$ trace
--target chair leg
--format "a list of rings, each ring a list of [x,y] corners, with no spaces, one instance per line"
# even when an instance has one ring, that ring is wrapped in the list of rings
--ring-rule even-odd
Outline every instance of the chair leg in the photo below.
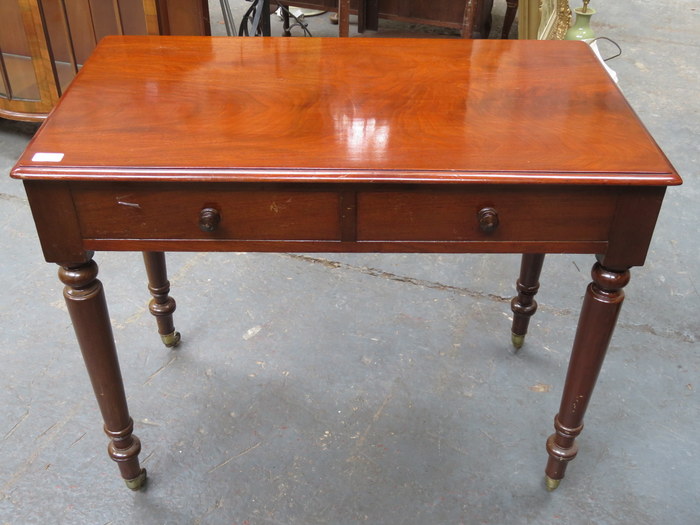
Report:
[[[507,0],[507,6],[503,26],[501,39],[508,39],[515,17],[518,7],[519,0]]]
[[[519,278],[516,285],[518,295],[511,300],[511,308],[513,312],[512,337],[512,343],[517,351],[522,347],[529,323],[530,319],[537,309],[537,303],[534,298],[539,288],[539,278],[544,260],[544,254],[523,254],[522,258]]]
[[[148,279],[148,287],[149,291],[153,297],[149,304],[149,310],[156,318],[158,329],[162,342],[169,348],[175,347],[179,344],[181,337],[179,332],[175,331],[172,315],[176,308],[175,300],[169,296],[170,288],[170,284],[167,278],[167,274],[165,256],[164,252],[143,252],[143,256]]]

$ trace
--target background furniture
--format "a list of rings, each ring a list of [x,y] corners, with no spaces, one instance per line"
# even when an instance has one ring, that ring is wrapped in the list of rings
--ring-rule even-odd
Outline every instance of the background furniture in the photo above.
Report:
[[[0,117],[33,121],[44,119],[100,39],[106,35],[119,34],[160,34],[209,35],[208,4],[205,0],[4,0],[0,4]]]
[[[349,13],[358,14],[358,29],[375,28],[377,17],[393,20],[459,29],[463,38],[486,38],[490,29],[490,14],[493,0],[349,0]],[[342,10],[345,0],[284,0],[282,3],[299,7],[332,11]],[[347,36],[347,23],[340,14],[339,30],[340,36]]]
[[[538,39],[542,40],[557,39],[563,39],[566,32],[570,25],[571,13],[568,0],[520,0],[518,14],[519,18],[518,27],[519,39]]]
[[[505,39],[509,38],[510,31],[516,15],[518,7],[518,0],[507,0],[507,6],[504,18],[504,22],[503,24],[501,38]]]

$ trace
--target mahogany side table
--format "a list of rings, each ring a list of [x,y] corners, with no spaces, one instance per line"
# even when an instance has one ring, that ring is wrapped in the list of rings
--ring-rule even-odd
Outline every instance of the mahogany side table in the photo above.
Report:
[[[173,37],[111,37],[103,40],[18,162],[11,176],[23,179],[46,261],[57,263],[67,305],[110,440],[109,453],[130,488],[139,489],[146,479],[138,458],[140,447],[127,406],[103,290],[92,253],[101,250],[143,250],[153,299],[150,306],[166,346],[175,346],[180,338],[173,326],[174,301],[170,298],[163,251],[211,251],[524,253],[513,306],[513,345],[521,347],[535,303],[539,275],[545,253],[591,253],[597,257],[583,303],[554,434],[547,441],[546,485],[555,489],[575,455],[585,413],[616,322],[631,267],[643,264],[666,188],[682,181],[586,45],[578,42],[366,39],[305,39]],[[314,155],[298,154],[313,145]]]

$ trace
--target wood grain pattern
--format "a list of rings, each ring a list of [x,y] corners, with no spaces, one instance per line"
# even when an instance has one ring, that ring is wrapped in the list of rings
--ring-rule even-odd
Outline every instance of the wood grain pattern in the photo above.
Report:
[[[76,207],[80,210],[79,219],[83,235],[88,238],[132,239],[137,238],[163,239],[168,238],[184,239],[299,240],[329,240],[340,239],[340,195],[327,190],[304,188],[289,188],[269,189],[233,187],[219,184],[199,185],[172,184],[168,185],[142,185],[133,183],[114,186],[109,192],[98,184],[74,185],[73,196]],[[199,226],[200,211],[205,208],[217,209],[221,216],[220,224],[213,232],[203,232]]]
[[[78,221],[77,213],[68,184],[60,181],[24,181],[24,185],[41,245],[43,253],[47,261],[63,264],[87,262],[91,258],[91,254],[87,253],[83,246],[83,236]]]
[[[474,186],[467,190],[450,188],[420,188],[420,192],[407,188],[358,192],[358,240],[451,241],[481,240],[486,241],[584,241],[607,240],[610,222],[616,207],[617,195],[615,191],[565,191],[555,188],[540,188],[530,191],[517,187],[508,187],[495,192],[490,187]],[[481,231],[477,217],[478,210],[489,206],[497,211],[500,221],[498,226],[491,234]]]
[[[670,185],[681,181],[585,43],[569,42],[366,39],[245,39],[181,37],[109,37],[102,42],[47,124],[43,127],[13,172],[14,177],[91,180],[363,181],[516,184],[521,183]],[[62,163],[38,163],[31,161],[35,152],[64,152]]]
[[[517,187],[506,187],[496,194],[484,185],[457,190],[442,186],[411,186],[398,189],[391,186],[312,186],[276,185],[269,187],[217,183],[161,184],[128,183],[116,184],[107,190],[99,184],[72,184],[73,200],[78,211],[82,234],[87,238],[218,239],[263,240],[342,240],[340,219],[346,202],[352,202],[353,214],[349,221],[357,225],[352,237],[360,241],[466,241],[471,240],[566,241],[606,241],[619,196],[615,189],[565,191],[555,188],[541,188],[529,192]],[[493,206],[500,216],[500,225],[492,234],[480,231],[476,213],[485,206]],[[198,226],[200,210],[213,207],[223,218],[214,232],[203,233]],[[541,202],[558,203],[542,207]]]

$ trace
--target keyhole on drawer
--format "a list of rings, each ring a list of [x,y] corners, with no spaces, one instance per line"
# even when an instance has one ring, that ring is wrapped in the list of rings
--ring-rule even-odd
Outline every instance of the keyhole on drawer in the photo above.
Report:
[[[202,231],[207,232],[211,232],[215,231],[219,224],[221,219],[220,213],[217,209],[213,208],[205,208],[200,211],[199,222],[199,226]]]

